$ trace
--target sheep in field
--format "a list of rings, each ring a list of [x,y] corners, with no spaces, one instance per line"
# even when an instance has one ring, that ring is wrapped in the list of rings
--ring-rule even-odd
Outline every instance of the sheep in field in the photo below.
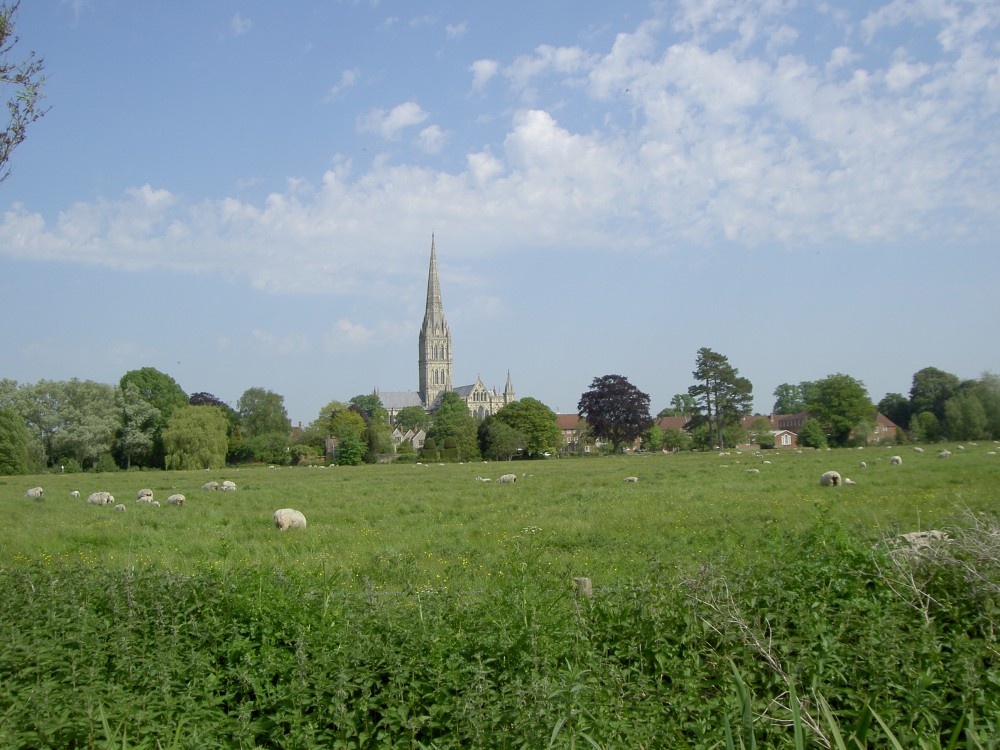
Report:
[[[861,469],[862,468],[867,468],[867,465],[865,461],[861,461],[859,465]]]
[[[224,480],[219,488],[222,491],[231,492],[235,492],[237,488],[235,483],[229,480]]]
[[[70,496],[74,498],[79,498],[81,493],[77,490],[75,490],[70,493]]]
[[[516,475],[511,473],[512,474],[505,474],[499,477],[497,481],[500,483],[516,483]]]
[[[852,486],[856,484],[854,480],[850,478],[844,478],[844,485],[847,486]]]
[[[942,450],[938,455],[938,458],[948,458],[952,455],[950,451],[946,450]]]
[[[900,465],[902,464],[902,460],[901,456],[895,455],[891,457],[890,462],[891,465]]]
[[[153,498],[153,491],[148,488],[142,488],[137,493],[137,502],[151,502]]]
[[[277,529],[282,531],[292,529],[306,529],[307,523],[304,514],[297,510],[289,508],[284,508],[275,511],[273,518],[274,524]]]
[[[923,447],[915,446],[912,451],[919,453],[923,453],[924,451]]]
[[[636,483],[639,481],[637,476],[631,476],[627,477],[623,480],[627,483]]]
[[[167,503],[171,505],[183,506],[186,500],[185,496],[182,494],[173,494],[167,498]]]
[[[115,501],[114,497],[108,492],[102,491],[92,493],[87,500],[88,504],[103,505],[113,505]]]
[[[122,512],[126,511],[126,506],[123,504],[118,504],[114,506],[113,510],[115,511]]]
[[[30,498],[37,499],[42,499],[44,491],[42,487],[32,487],[26,491],[25,496]]]
[[[841,475],[835,471],[827,471],[821,475],[820,480],[821,486],[838,486],[842,483]]]
[[[200,489],[213,491],[219,489],[219,483],[215,481],[211,481],[202,485]]]

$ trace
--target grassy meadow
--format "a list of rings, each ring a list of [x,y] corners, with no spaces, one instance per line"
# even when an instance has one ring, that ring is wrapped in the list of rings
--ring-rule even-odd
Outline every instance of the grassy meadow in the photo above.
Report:
[[[132,472],[0,477],[0,502],[6,521],[0,533],[0,746],[7,747],[751,747],[883,747],[897,737],[904,747],[991,747],[1000,731],[1000,674],[995,626],[1000,624],[1000,602],[995,519],[1000,515],[1000,458],[981,445],[852,450],[631,456],[526,462],[306,468],[239,467],[206,472]],[[881,540],[926,529],[946,529],[964,544],[931,560],[899,560]],[[309,520],[306,531],[277,532],[270,518],[281,507],[299,508]],[[127,511],[86,504],[89,493],[109,490]],[[819,475],[832,468],[856,485],[820,488]],[[234,480],[236,493],[201,490],[202,483]],[[594,597],[577,596],[572,578],[591,578]],[[162,507],[136,503],[136,491],[148,486]],[[166,496],[180,492],[188,499],[183,507],[167,506]],[[23,497],[35,485],[45,488],[42,501]],[[507,471],[519,476],[512,486],[495,482]]]

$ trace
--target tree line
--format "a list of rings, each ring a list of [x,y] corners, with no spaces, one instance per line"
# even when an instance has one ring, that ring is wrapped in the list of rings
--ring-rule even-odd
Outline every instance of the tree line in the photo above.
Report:
[[[384,460],[506,460],[572,452],[601,441],[609,452],[619,452],[639,440],[645,450],[723,449],[751,441],[766,447],[773,440],[771,420],[762,416],[743,426],[752,409],[753,386],[724,355],[702,347],[695,358],[694,383],[656,415],[684,417],[684,427],[661,430],[649,410],[650,398],[621,375],[598,376],[580,399],[575,443],[566,446],[554,412],[536,398],[524,397],[481,421],[474,418],[459,395],[447,392],[432,415],[417,407],[403,408],[392,420],[376,394],[360,394],[346,402],[330,401],[306,428],[292,430],[281,395],[257,386],[247,389],[232,407],[208,392],[185,393],[173,378],[151,367],[126,372],[116,386],[74,379],[23,384],[0,379],[0,474],[47,470],[190,469],[251,462],[285,465],[324,458],[329,437],[335,439],[338,464],[354,464]],[[968,381],[931,366],[914,374],[909,396],[891,392],[875,405],[862,382],[840,372],[819,380],[777,386],[773,412],[783,414],[806,414],[797,434],[798,445],[809,447],[843,446],[866,441],[879,411],[903,429],[894,439],[927,442],[1000,438],[1000,376],[989,373]],[[423,430],[426,436],[422,451],[392,437],[395,430]]]

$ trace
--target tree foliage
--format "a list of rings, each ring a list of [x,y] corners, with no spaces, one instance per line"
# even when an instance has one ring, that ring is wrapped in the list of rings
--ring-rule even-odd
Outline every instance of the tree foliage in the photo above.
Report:
[[[429,416],[422,407],[416,406],[407,406],[399,410],[396,414],[394,422],[397,427],[404,431],[411,429],[417,430],[427,428],[431,422],[430,414]]]
[[[30,453],[29,449],[31,436],[26,424],[19,414],[13,408],[0,408],[0,475],[26,474],[30,469]]]
[[[591,383],[590,390],[583,393],[578,403],[579,414],[587,421],[594,436],[611,442],[613,452],[618,453],[625,444],[631,444],[649,427],[652,421],[649,411],[650,398],[621,375],[612,374],[596,378]]]
[[[367,423],[371,424],[373,423],[388,424],[388,413],[384,407],[379,397],[374,394],[364,394],[355,396],[350,400],[349,405],[361,413]]]
[[[784,383],[776,387],[773,394],[776,400],[773,406],[773,412],[777,414],[796,414],[805,410],[806,406],[805,395],[807,383],[795,385],[795,384]]]
[[[479,427],[481,437],[480,444],[484,457],[490,460],[505,460],[510,461],[526,447],[528,441],[525,435],[505,422],[488,417]]]
[[[174,411],[188,405],[188,397],[181,387],[172,377],[152,367],[145,367],[127,372],[119,379],[119,387],[123,394],[132,386],[138,391],[138,397],[156,409],[158,414],[153,432],[153,443],[150,449],[144,454],[133,453],[128,463],[149,467],[163,468],[165,463],[162,432]],[[119,453],[124,458],[124,447],[119,444]]]
[[[245,440],[268,435],[281,434],[287,439],[290,431],[290,423],[284,404],[283,396],[260,387],[251,387],[244,392],[237,403],[237,409],[240,419],[241,430]]]
[[[698,413],[699,409],[697,400],[687,392],[683,394],[676,394],[671,398],[670,406],[660,410],[657,416],[658,418],[669,417],[686,417],[690,418]]]
[[[122,423],[119,434],[119,447],[122,460],[126,469],[131,467],[133,457],[148,458],[154,448],[160,423],[161,412],[151,403],[142,398],[138,386],[133,382],[127,382],[122,392]]]
[[[899,393],[887,393],[877,404],[877,411],[882,414],[898,426],[904,427],[909,424],[911,414],[909,401],[906,397]]]
[[[11,61],[13,49],[19,40],[15,33],[15,18],[20,2],[0,3],[0,85],[9,96],[6,103],[10,118],[0,135],[0,183],[7,179],[11,170],[9,163],[13,150],[25,140],[28,126],[44,116],[47,110],[40,105],[43,98],[42,89],[46,79],[43,74],[44,60],[31,52],[21,61]]]
[[[810,416],[819,422],[830,443],[835,446],[844,446],[848,444],[852,434],[868,427],[875,421],[876,409],[869,396],[866,388],[862,382],[846,374],[836,373],[816,382],[810,391],[807,409]]]
[[[813,418],[807,418],[800,428],[797,437],[797,442],[800,447],[809,447],[819,449],[827,447],[827,439],[822,426],[818,420]]]
[[[529,396],[507,404],[495,414],[494,419],[507,425],[524,436],[525,442],[524,446],[528,453],[535,456],[555,452],[562,441],[562,434],[559,428],[556,414],[542,402]]]
[[[752,385],[748,379],[739,375],[739,371],[729,363],[728,358],[703,346],[696,356],[696,368],[692,374],[697,383],[688,389],[689,393],[700,405],[702,413],[698,420],[706,423],[708,427],[707,436],[709,447],[726,447],[726,428],[738,424],[741,418],[749,414],[752,408]]]
[[[911,389],[909,394],[910,402],[910,413],[919,415],[923,412],[931,412],[940,421],[944,421],[945,417],[944,406],[948,399],[957,394],[961,383],[957,376],[934,367],[926,367],[916,372],[913,376]]]
[[[476,423],[463,399],[454,392],[445,392],[441,397],[439,406],[433,415],[433,421],[427,435],[442,446],[446,437],[454,437],[457,443],[459,459],[465,461],[480,457]]]
[[[223,411],[216,407],[200,407],[186,406],[173,413],[163,432],[163,441],[166,452],[165,465],[168,470],[184,470],[218,468],[225,464],[228,446],[227,433],[228,422]]]

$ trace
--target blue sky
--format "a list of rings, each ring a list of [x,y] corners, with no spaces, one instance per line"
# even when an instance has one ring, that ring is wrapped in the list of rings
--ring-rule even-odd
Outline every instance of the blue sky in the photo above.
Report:
[[[969,379],[1000,368],[1000,3],[921,0],[878,3],[709,0],[670,2],[226,2],[131,3],[120,0],[30,0],[19,9],[17,53],[35,50],[46,59],[48,112],[13,156],[13,175],[0,186],[0,376],[26,383],[74,377],[114,383],[128,370],[150,365],[173,376],[187,392],[208,391],[232,404],[251,386],[281,393],[293,422],[310,422],[326,402],[373,391],[414,389],[431,235],[436,236],[444,305],[454,338],[455,382],[502,387],[509,369],[518,395],[536,397],[557,411],[571,411],[594,378],[616,372],[650,394],[654,413],[691,385],[696,352],[703,345],[723,354],[754,384],[756,409],[769,411],[775,386],[844,372],[863,381],[875,402],[889,391],[908,393],[913,372],[930,365]]]

